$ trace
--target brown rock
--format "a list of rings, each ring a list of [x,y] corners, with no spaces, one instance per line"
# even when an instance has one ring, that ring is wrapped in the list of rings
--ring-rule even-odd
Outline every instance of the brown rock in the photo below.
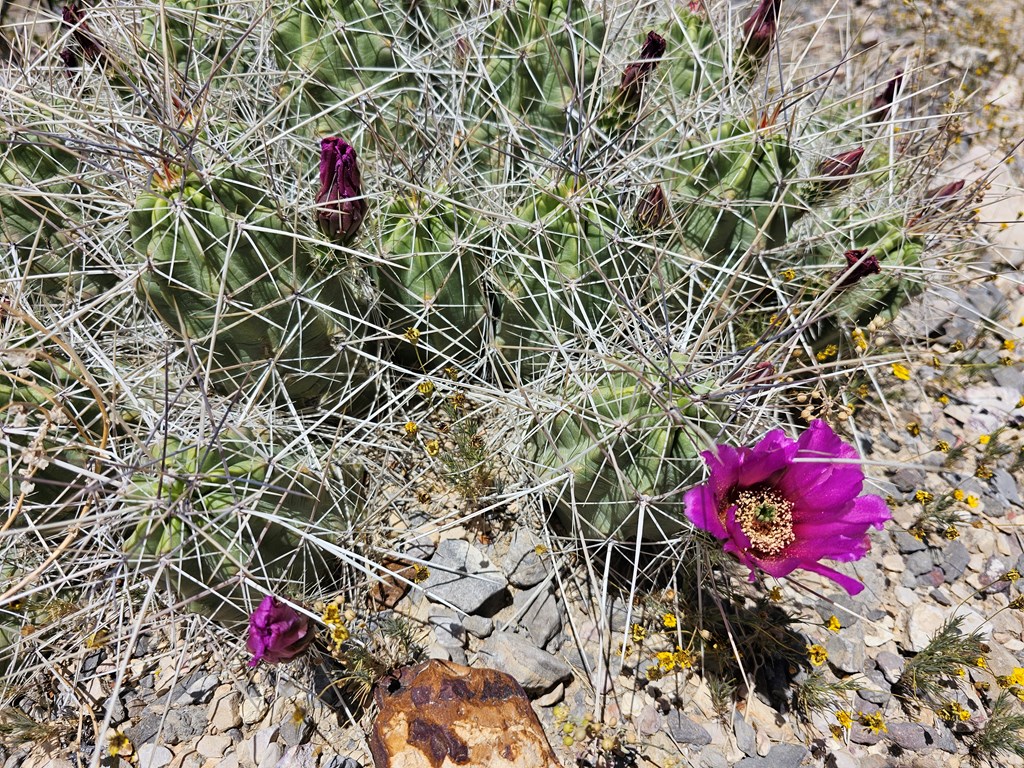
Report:
[[[473,669],[449,662],[432,660],[399,671],[379,683],[374,695],[379,711],[369,740],[375,768],[508,768],[526,766],[533,768],[560,768],[523,688],[510,675],[490,669]]]

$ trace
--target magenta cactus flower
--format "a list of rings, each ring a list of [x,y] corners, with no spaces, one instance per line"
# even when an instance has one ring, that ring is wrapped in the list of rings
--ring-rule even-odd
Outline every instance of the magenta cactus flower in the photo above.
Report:
[[[772,430],[752,448],[720,445],[702,455],[711,472],[708,482],[685,493],[685,512],[691,523],[722,541],[724,549],[749,568],[752,582],[760,571],[779,578],[801,569],[817,573],[834,581],[851,595],[861,592],[863,584],[819,562],[823,559],[844,562],[859,560],[870,548],[867,532],[870,527],[880,528],[892,517],[884,499],[875,495],[861,495],[864,478],[855,449],[842,441],[824,421],[816,420],[794,441],[780,429]]]
[[[840,285],[845,287],[853,285],[865,277],[881,272],[881,266],[877,257],[873,255],[868,255],[868,249],[850,249],[843,254],[848,265],[840,280]]]
[[[273,595],[267,595],[250,617],[247,647],[254,657],[249,661],[249,667],[256,667],[261,660],[274,664],[291,660],[304,651],[313,639],[313,633],[310,629],[308,618],[288,605],[279,601]]]
[[[320,189],[315,199],[317,221],[323,232],[343,243],[351,240],[358,231],[367,211],[367,201],[362,197],[361,180],[355,150],[340,137],[327,137],[321,141],[320,176]]]

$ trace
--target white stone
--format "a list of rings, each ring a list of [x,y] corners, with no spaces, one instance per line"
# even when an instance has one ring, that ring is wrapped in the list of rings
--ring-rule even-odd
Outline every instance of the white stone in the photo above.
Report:
[[[156,744],[143,744],[136,747],[136,752],[138,756],[137,768],[164,768],[169,765],[174,756],[169,748]]]
[[[901,573],[905,571],[906,567],[904,559],[900,554],[894,553],[890,553],[882,556],[882,565],[885,570],[895,573]]]
[[[215,732],[222,733],[230,729],[239,727],[243,722],[240,710],[242,698],[241,692],[228,685],[222,685],[216,689],[209,705],[207,714],[211,729]]]
[[[232,745],[232,740],[230,736],[223,734],[212,734],[208,733],[201,737],[195,746],[197,752],[205,758],[222,757]]]

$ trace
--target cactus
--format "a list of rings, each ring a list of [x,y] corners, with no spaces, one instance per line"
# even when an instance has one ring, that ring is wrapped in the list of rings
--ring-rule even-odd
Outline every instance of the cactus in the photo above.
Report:
[[[172,557],[175,565],[167,577],[175,593],[192,603],[192,607],[221,621],[244,620],[254,603],[249,591],[253,583],[263,590],[284,589],[300,597],[327,588],[337,572],[337,564],[321,544],[310,543],[311,538],[324,541],[352,526],[360,511],[358,470],[348,466],[336,467],[337,481],[316,475],[310,468],[294,460],[276,461],[263,451],[252,434],[237,432],[223,435],[213,442],[194,445],[172,437],[157,443],[125,486],[121,503],[141,510],[137,525],[123,546],[128,557],[140,567],[157,563],[161,558]]]
[[[275,394],[300,402],[315,402],[329,395],[355,407],[369,398],[372,388],[373,347],[360,329],[366,309],[360,305],[336,263],[329,272],[296,234],[293,225],[271,208],[262,178],[233,166],[215,171],[205,182],[191,173],[140,196],[130,220],[136,250],[146,259],[146,267],[138,288],[163,321],[193,345],[199,374],[209,373],[209,382],[223,391],[268,388]]]

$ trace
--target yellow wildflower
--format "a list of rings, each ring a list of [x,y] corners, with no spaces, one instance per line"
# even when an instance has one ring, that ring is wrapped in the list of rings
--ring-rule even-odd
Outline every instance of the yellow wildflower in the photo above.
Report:
[[[966,505],[971,508],[975,508],[978,506],[979,500],[977,496],[973,495],[968,495],[965,500]]]
[[[133,751],[133,745],[126,735],[119,730],[115,730],[110,736],[108,751],[111,756],[116,757],[120,756],[125,757],[132,755]]]
[[[403,428],[406,435],[411,436],[415,436],[419,431],[419,425],[413,421],[409,421],[405,423]]]
[[[1014,339],[1005,339],[1003,342],[1003,349],[1009,351],[1014,351],[1016,346]]]
[[[887,728],[883,716],[879,711],[875,713],[858,713],[858,720],[863,727],[875,734],[887,732]]]
[[[945,394],[940,394],[936,399],[940,404],[944,405],[948,405],[950,401],[949,397]]]
[[[841,624],[839,619],[835,615],[831,615],[828,620],[826,624],[826,628],[831,632],[838,633],[841,628]]]
[[[1011,674],[1007,677],[1008,681],[1008,685],[1021,687],[1024,686],[1024,668],[1016,667]]]
[[[676,666],[674,653],[670,651],[664,651],[656,653],[656,658],[660,669],[666,672],[672,671]]]
[[[412,581],[415,583],[421,583],[429,577],[430,573],[429,569],[427,566],[420,564],[414,564]]]
[[[634,643],[642,643],[646,637],[646,628],[636,622],[631,626],[630,637]]]
[[[906,430],[912,437],[916,437],[920,436],[921,430],[919,424],[916,422],[911,422],[906,425]]]
[[[991,439],[991,436],[987,434],[982,434],[984,435],[979,436],[978,440],[979,444],[984,445],[988,445]]]
[[[943,440],[939,440],[936,444],[936,450],[945,453],[950,450],[950,445],[947,441]]]
[[[792,269],[787,269],[782,272],[782,277],[787,281],[791,281],[795,279],[796,275],[795,271]]]
[[[952,493],[953,498],[957,501],[962,501],[966,498],[966,494],[961,488],[955,488]]]
[[[424,397],[428,397],[432,396],[435,390],[435,386],[431,380],[422,380],[417,386],[417,390],[420,395]]]
[[[429,439],[425,444],[425,449],[427,453],[430,457],[434,457],[438,455],[441,449],[440,442],[436,439]]]
[[[987,669],[987,662],[984,656],[980,656],[975,659],[974,666],[980,669]]]
[[[772,587],[769,591],[768,595],[770,602],[778,603],[782,601],[783,597],[782,591],[780,587]]]
[[[915,494],[915,498],[918,502],[923,503],[927,503],[932,501],[934,497],[930,492],[923,490],[918,490]]]
[[[675,664],[681,669],[688,669],[692,667],[694,659],[692,654],[689,651],[677,646],[674,655]]]
[[[911,372],[905,365],[898,363],[892,363],[892,372],[895,377],[903,381],[909,381],[911,378]]]
[[[665,629],[670,630],[675,629],[678,625],[677,617],[672,613],[665,613],[662,617],[662,624]]]
[[[822,646],[817,644],[807,646],[807,653],[810,663],[814,666],[821,666],[826,662],[828,657],[826,649]]]
[[[1002,575],[1002,579],[1011,582],[1015,582],[1021,578],[1021,574],[1016,568],[1012,568]]]
[[[959,538],[959,532],[955,526],[949,525],[943,532],[943,537],[947,540],[951,541],[955,540]]]
[[[405,328],[405,330],[403,335],[406,341],[415,346],[418,342],[420,337],[420,331],[412,327]]]
[[[845,710],[839,710],[834,714],[839,725],[842,729],[847,730],[853,725],[853,719],[850,712]]]

